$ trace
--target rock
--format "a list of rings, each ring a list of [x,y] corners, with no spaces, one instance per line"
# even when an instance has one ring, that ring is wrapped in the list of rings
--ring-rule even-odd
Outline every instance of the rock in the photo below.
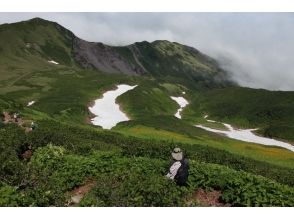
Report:
[[[81,203],[80,202],[83,197],[83,195],[76,195],[71,197],[71,202],[75,204]]]

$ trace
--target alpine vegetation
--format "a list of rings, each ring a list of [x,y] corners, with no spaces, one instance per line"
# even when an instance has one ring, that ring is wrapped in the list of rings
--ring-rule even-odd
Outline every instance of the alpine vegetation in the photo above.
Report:
[[[57,23],[39,18],[24,21],[0,25],[0,206],[90,207],[95,206],[103,207],[198,206],[234,207],[239,206],[294,206],[294,155],[293,151],[294,137],[294,91],[273,91],[243,87],[231,79],[231,74],[216,60],[196,48],[176,42],[160,40],[133,42],[127,45],[109,45],[102,42],[89,42]],[[74,24],[78,23],[78,17],[70,20]]]

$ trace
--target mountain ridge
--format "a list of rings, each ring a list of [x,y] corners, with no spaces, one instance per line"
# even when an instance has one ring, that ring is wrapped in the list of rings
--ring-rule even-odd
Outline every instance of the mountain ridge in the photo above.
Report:
[[[13,59],[22,57],[27,61],[29,56],[34,55],[33,59],[40,59],[40,57],[54,60],[62,65],[71,66],[78,66],[84,69],[89,69],[101,71],[107,73],[120,73],[130,75],[145,75],[158,78],[165,77],[172,77],[184,79],[188,82],[193,82],[205,87],[221,87],[234,84],[230,79],[229,74],[220,67],[217,61],[206,55],[194,48],[174,42],[163,40],[158,40],[151,42],[144,41],[135,43],[125,46],[112,46],[99,42],[89,42],[78,37],[71,31],[56,22],[49,21],[41,18],[34,18],[29,20],[10,24],[4,24],[0,25],[0,39],[4,40],[10,37],[4,35],[14,35],[10,44],[3,46],[0,45],[0,54],[6,52],[2,49],[14,44],[13,48],[8,48],[6,51],[12,51],[17,50],[17,53],[11,54]]]

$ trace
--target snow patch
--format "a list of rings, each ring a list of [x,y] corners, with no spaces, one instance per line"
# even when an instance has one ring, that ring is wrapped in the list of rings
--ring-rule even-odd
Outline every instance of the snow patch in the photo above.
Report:
[[[48,62],[53,64],[58,65],[59,63],[53,60],[48,60]]]
[[[34,101],[30,101],[29,103],[28,101],[27,107],[31,106],[32,105],[36,102]]]
[[[189,104],[189,103],[185,98],[181,97],[175,97],[171,96],[172,99],[177,102],[180,106],[180,107],[176,113],[175,116],[176,117],[180,119],[181,119],[181,114],[180,114],[185,106]]]
[[[197,125],[195,126],[211,132],[222,134],[230,138],[247,142],[255,143],[270,146],[277,146],[288,149],[288,150],[293,151],[294,151],[294,146],[288,143],[269,138],[259,136],[255,135],[252,131],[258,130],[257,128],[255,129],[237,129],[233,128],[230,124],[225,123],[221,123],[229,130],[226,130],[228,131],[211,128],[201,125]],[[212,120],[208,120],[206,121],[214,122],[216,122]],[[208,117],[206,114],[204,118]]]
[[[119,106],[115,101],[117,97],[130,90],[134,89],[137,85],[133,86],[122,84],[117,86],[117,89],[105,92],[102,98],[95,100],[95,102],[93,106],[89,108],[90,112],[97,116],[92,119],[91,120],[92,124],[97,125],[99,125],[105,129],[110,129],[116,125],[118,123],[124,121],[128,121],[129,119],[126,114],[121,111]]]

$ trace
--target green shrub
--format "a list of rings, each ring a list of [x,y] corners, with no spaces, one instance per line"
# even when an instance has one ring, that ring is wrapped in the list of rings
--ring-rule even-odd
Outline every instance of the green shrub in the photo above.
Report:
[[[216,189],[222,191],[222,195],[221,198],[224,202],[232,204],[234,206],[294,206],[294,189],[290,187],[283,185],[260,176],[256,176],[242,171],[235,171],[227,167],[213,164],[197,163],[199,162],[192,161],[189,179],[189,184],[194,188],[202,187],[208,190]]]
[[[46,146],[49,143],[56,145],[64,146],[68,150],[74,153],[85,155],[89,154],[94,150],[122,150],[123,155],[131,157],[147,157],[168,160],[170,159],[170,153],[174,147],[179,147],[186,152],[188,158],[211,163],[223,164],[237,170],[242,170],[267,177],[281,183],[294,186],[294,177],[292,174],[294,170],[290,168],[282,167],[268,163],[254,160],[246,157],[230,153],[224,150],[217,149],[210,146],[184,144],[165,141],[148,140],[132,137],[128,137],[112,132],[98,131],[93,129],[76,127],[52,121],[40,121],[37,129],[29,134],[29,143],[35,148]]]
[[[1,129],[0,130],[0,162],[1,160],[0,169],[0,180],[9,184],[17,184],[22,180],[23,176],[23,171],[24,167],[22,163],[19,158],[19,155],[23,148],[26,142],[26,137],[23,130],[15,125],[8,125]]]
[[[0,186],[0,207],[7,207],[18,206],[19,204],[19,196],[17,192],[16,191],[16,187],[14,187],[7,185],[4,185]]]

